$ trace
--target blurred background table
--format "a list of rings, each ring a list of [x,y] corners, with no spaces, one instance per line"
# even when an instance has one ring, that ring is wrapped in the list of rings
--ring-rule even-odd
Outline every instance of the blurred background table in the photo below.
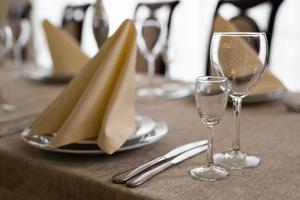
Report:
[[[226,180],[213,183],[194,180],[188,174],[189,170],[199,165],[205,158],[204,154],[192,158],[164,172],[139,188],[131,189],[112,183],[111,177],[115,174],[138,165],[154,158],[177,146],[190,142],[206,138],[207,131],[201,123],[196,111],[192,97],[174,101],[170,101],[158,98],[151,100],[137,99],[137,112],[158,119],[166,120],[170,129],[166,137],[154,144],[140,149],[119,153],[113,155],[81,156],[44,152],[30,147],[21,140],[19,130],[31,121],[38,114],[54,99],[65,85],[48,85],[21,79],[13,79],[5,68],[0,68],[1,84],[6,97],[19,108],[12,114],[0,113],[0,128],[8,130],[2,132],[0,138],[0,199],[10,200],[12,199],[49,200],[114,199],[183,199],[187,200],[200,199],[300,199],[300,150],[299,146],[300,136],[299,114],[288,112],[280,101],[261,104],[245,105],[243,109],[242,122],[242,146],[250,152],[260,156],[262,162],[259,168],[239,171],[232,171],[230,177]],[[221,123],[216,128],[216,153],[228,148],[232,138],[232,110],[229,106]]]
[[[0,70],[0,84],[3,89],[2,93],[6,99],[17,107],[17,112],[4,112],[0,114],[0,137],[23,128],[25,124],[29,122],[47,106],[54,99],[64,86],[65,85],[55,85],[41,84],[37,82],[26,80],[18,77],[16,71],[12,70],[13,63],[7,61]],[[17,126],[14,125],[17,124]]]

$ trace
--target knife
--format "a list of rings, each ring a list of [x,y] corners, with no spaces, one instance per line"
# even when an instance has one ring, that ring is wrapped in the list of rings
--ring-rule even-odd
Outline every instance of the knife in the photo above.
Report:
[[[113,177],[112,179],[114,183],[119,184],[124,183],[133,177],[150,167],[158,163],[166,160],[176,156],[187,151],[197,147],[202,146],[207,144],[207,140],[202,140],[195,142],[186,144],[178,147],[159,157],[154,159],[135,168],[121,173],[114,176]]]
[[[203,146],[201,146],[193,149],[181,154],[170,161],[167,162],[161,165],[146,172],[139,176],[129,180],[126,184],[129,187],[135,187],[139,186],[150,179],[168,168],[181,162],[198,154],[206,150],[207,149],[207,145]]]

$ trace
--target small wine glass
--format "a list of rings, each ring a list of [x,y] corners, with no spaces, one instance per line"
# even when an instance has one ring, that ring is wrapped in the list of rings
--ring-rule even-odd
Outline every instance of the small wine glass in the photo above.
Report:
[[[214,74],[220,76],[227,77],[229,84],[229,95],[232,99],[234,107],[234,137],[230,151],[214,155],[216,162],[227,168],[234,169],[239,169],[255,167],[259,165],[260,161],[258,157],[241,152],[240,143],[240,116],[242,99],[248,95],[250,90],[257,85],[265,69],[268,57],[268,46],[266,34],[258,32],[227,32],[223,33],[214,33],[212,38],[210,56]]]
[[[228,170],[219,166],[215,165],[213,155],[213,147],[214,127],[219,123],[227,105],[228,95],[228,85],[227,78],[223,77],[206,76],[202,77],[198,77],[196,80],[195,92],[195,98],[198,112],[202,121],[207,127],[210,131],[208,138],[208,145],[206,159],[206,164],[202,166],[193,169],[189,172],[193,178],[208,181],[213,181],[220,180],[226,178],[229,174]]]
[[[137,30],[137,43],[140,51],[143,55],[147,62],[148,67],[147,76],[148,85],[144,88],[140,88],[137,92],[137,96],[147,96],[145,97],[161,96],[163,95],[162,91],[159,87],[155,87],[153,79],[155,74],[155,63],[156,59],[159,55],[164,49],[167,41],[167,28],[165,24],[158,19],[155,14],[156,12],[155,6],[154,8],[145,5],[138,7],[134,16]],[[146,38],[150,35],[154,37]]]
[[[13,39],[12,32],[9,26],[5,25],[1,25],[3,26],[0,26],[0,63],[2,62],[4,58],[9,52],[13,46]],[[8,103],[7,102],[3,96],[0,88],[0,112],[2,111],[6,112],[10,112],[15,110],[15,106]]]

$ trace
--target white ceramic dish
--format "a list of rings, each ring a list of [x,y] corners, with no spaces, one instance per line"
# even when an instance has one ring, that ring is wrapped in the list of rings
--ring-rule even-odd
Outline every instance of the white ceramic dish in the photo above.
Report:
[[[37,135],[28,139],[27,133],[28,135],[28,129],[25,129],[21,135],[24,142],[35,148],[42,150],[54,152],[74,154],[105,154],[97,145],[95,140],[87,140],[72,144],[63,146],[59,148],[53,149],[49,147],[50,139],[54,136],[43,136]],[[143,118],[144,121],[140,121],[140,128],[137,129],[136,133],[127,140],[117,152],[124,151],[141,147],[151,144],[157,141],[167,134],[168,128],[166,123],[161,121],[162,122],[154,122],[154,125],[151,129],[150,121],[146,122],[147,119]]]
[[[73,76],[72,75],[62,74],[58,74],[49,69],[38,67],[27,68],[22,70],[21,75],[23,78],[35,81],[43,82],[48,83],[67,83],[71,80]]]

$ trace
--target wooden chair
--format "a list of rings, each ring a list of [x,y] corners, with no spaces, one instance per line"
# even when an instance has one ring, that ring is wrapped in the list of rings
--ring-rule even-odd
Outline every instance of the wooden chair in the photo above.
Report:
[[[80,44],[81,41],[83,24],[86,14],[86,12],[90,4],[82,4],[84,5],[79,5],[73,6],[75,5],[69,5],[65,8],[63,16],[62,25],[62,27],[66,30],[77,39]]]

